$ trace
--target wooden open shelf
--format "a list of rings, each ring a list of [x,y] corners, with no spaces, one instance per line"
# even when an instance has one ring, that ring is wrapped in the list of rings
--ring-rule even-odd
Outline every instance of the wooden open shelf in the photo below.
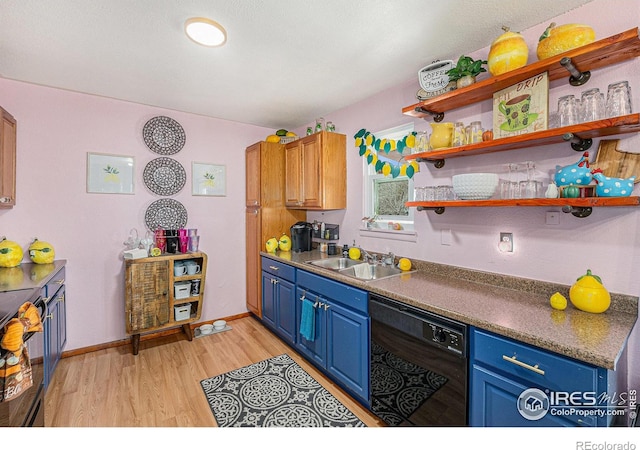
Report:
[[[431,151],[404,155],[405,160],[411,160],[435,162],[455,157],[468,156],[537,146],[541,146],[566,142],[568,137],[574,136],[581,139],[590,139],[614,135],[640,132],[640,114],[632,114],[614,118],[610,118],[558,128],[540,131],[461,146],[444,148]]]
[[[488,99],[492,98],[494,93],[543,72],[548,72],[549,81],[565,77],[569,78],[569,73],[560,63],[561,59],[567,57],[571,59],[575,67],[580,71],[589,71],[632,59],[640,56],[640,40],[638,27],[626,31],[544,60],[535,62],[519,69],[513,70],[501,75],[481,80],[468,87],[457,89],[404,108],[402,112],[406,115],[422,118],[431,118],[430,114],[420,111],[425,110],[435,113],[442,113]]]
[[[627,207],[640,205],[640,197],[636,196],[629,197],[598,197],[576,198],[561,198],[505,199],[473,200],[461,200],[418,202],[407,202],[406,207],[416,207],[418,211],[427,210],[432,210],[439,214],[444,213],[445,209],[451,207],[513,207],[518,206],[541,207],[549,207],[551,206],[562,207],[564,213],[571,213],[577,217],[586,217],[590,214],[593,207]]]

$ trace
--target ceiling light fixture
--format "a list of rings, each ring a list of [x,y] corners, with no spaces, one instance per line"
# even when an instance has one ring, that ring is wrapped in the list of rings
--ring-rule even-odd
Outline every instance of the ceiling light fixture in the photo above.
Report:
[[[213,47],[221,46],[225,43],[227,38],[226,31],[220,24],[210,19],[201,17],[189,18],[185,23],[185,32],[190,39],[199,44],[204,46]]]

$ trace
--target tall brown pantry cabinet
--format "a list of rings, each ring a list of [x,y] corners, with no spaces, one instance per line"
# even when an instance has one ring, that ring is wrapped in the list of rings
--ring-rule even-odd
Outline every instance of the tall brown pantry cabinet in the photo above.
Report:
[[[301,210],[290,210],[285,207],[285,154],[284,145],[277,143],[259,142],[252,145],[246,149],[246,267],[246,302],[248,310],[262,318],[261,297],[261,281],[260,252],[264,247],[265,241],[271,237],[279,238],[285,232],[288,236],[291,225],[297,222],[306,220],[306,212]]]

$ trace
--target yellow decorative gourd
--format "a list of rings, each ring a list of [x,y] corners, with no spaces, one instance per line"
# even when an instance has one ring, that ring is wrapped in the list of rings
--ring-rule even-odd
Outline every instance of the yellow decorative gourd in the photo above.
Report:
[[[47,242],[43,241],[40,241],[36,238],[28,248],[29,256],[32,261],[37,264],[49,264],[53,262],[55,257],[55,252],[53,246]]]
[[[601,280],[598,276],[592,274],[591,270],[587,270],[586,274],[578,278],[576,282],[571,287],[569,292],[571,302],[576,308],[586,312],[595,313],[600,313],[604,312],[609,308],[611,300],[609,292],[604,287]]]
[[[492,75],[497,76],[512,70],[525,66],[528,61],[528,47],[524,39],[520,33],[512,32],[507,27],[503,27],[504,33],[497,38],[491,45],[488,57],[488,70]]]
[[[279,143],[280,141],[280,136],[274,135],[270,135],[266,137],[266,142],[275,143]]]
[[[21,247],[15,242],[7,240],[6,237],[3,236],[0,242],[0,267],[14,267],[19,266],[23,258],[23,251]]]
[[[541,36],[537,48],[537,56],[539,60],[545,59],[585,45],[594,42],[596,38],[594,30],[590,26],[579,24],[567,24],[556,27],[556,23],[551,23]]]

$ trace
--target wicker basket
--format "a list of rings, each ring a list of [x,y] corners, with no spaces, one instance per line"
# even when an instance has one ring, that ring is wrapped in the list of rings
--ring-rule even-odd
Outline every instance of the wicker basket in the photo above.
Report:
[[[282,136],[284,137],[280,137],[280,143],[282,144],[286,144],[294,141],[299,138],[296,136]]]

